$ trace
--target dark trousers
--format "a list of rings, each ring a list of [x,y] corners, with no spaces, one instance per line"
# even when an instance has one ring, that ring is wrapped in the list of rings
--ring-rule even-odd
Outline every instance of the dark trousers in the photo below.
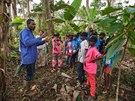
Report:
[[[71,58],[72,58],[72,59],[71,63],[74,64],[75,62],[76,57],[77,58],[78,53],[74,53],[76,54],[73,54]]]
[[[19,71],[20,73],[22,68],[26,68],[26,74],[25,79],[26,81],[30,81],[33,77],[35,72],[35,63],[31,63],[33,64],[21,64],[19,67]]]
[[[83,63],[79,62],[78,61],[77,68],[78,77],[80,84],[83,84],[85,76],[84,78],[85,75],[85,72],[83,68]]]
[[[66,61],[66,65],[71,65],[72,63],[72,56],[67,56]]]

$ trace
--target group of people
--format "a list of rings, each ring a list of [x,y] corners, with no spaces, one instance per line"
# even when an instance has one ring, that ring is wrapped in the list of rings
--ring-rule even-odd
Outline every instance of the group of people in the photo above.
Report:
[[[64,54],[66,55],[66,67],[71,68],[77,63],[77,70],[78,78],[80,85],[85,85],[83,84],[90,85],[91,89],[90,93],[92,97],[95,97],[96,87],[96,81],[97,65],[96,61],[100,59],[102,59],[106,52],[105,51],[105,46],[109,40],[109,38],[105,39],[105,34],[106,33],[102,32],[99,34],[94,30],[90,29],[89,32],[80,32],[76,34],[72,35],[67,35],[65,41],[62,41],[59,34],[55,34],[52,39],[52,72],[54,72],[56,70],[60,71],[59,70],[62,66],[62,49],[61,44],[65,44],[65,50]],[[112,61],[110,62],[106,61],[106,60],[105,56],[104,59],[103,63],[105,67],[105,85],[106,85],[103,91],[105,94],[109,88],[110,82],[110,74],[109,74],[111,70]],[[86,74],[87,76],[87,83],[84,83],[86,79],[85,77]],[[58,63],[58,67],[57,65]]]
[[[105,50],[105,46],[109,40],[111,38],[106,38],[104,31],[99,34],[94,30],[90,28],[88,32],[80,32],[76,34],[72,35],[68,35],[66,36],[66,40],[63,41],[60,36],[60,34],[54,34],[52,40],[52,68],[51,72],[59,71],[63,66],[63,62],[62,53],[63,52],[62,48],[62,44],[65,44],[64,54],[66,55],[66,60],[65,64],[67,68],[73,67],[75,68],[77,68],[78,79],[81,86],[85,85],[90,86],[90,94],[92,99],[96,98],[95,97],[96,89],[96,77],[97,69],[98,65],[96,61],[101,59],[105,60],[101,63],[104,64],[105,83],[105,87],[104,88],[103,93],[106,93],[108,90],[110,86],[110,74],[112,63],[114,56],[112,58],[108,59],[106,59],[105,54],[108,52],[106,51]],[[30,90],[30,82],[32,81],[34,73],[35,73],[35,66],[37,58],[37,46],[42,45],[46,42],[46,39],[43,39],[47,36],[46,32],[44,32],[37,38],[34,37],[33,31],[35,28],[35,23],[33,19],[28,19],[27,22],[27,27],[23,29],[20,33],[20,42],[21,62],[21,66],[26,67],[26,73],[25,84],[26,92]],[[87,77],[87,82],[85,82],[86,80],[86,75]],[[76,62],[77,63],[76,67],[75,66]]]

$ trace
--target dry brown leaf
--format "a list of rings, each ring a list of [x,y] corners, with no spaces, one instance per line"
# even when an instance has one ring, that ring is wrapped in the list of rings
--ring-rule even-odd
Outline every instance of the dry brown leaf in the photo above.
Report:
[[[72,77],[68,75],[67,74],[62,72],[61,74],[62,76],[67,78],[72,79]]]
[[[73,101],[76,101],[77,98],[80,93],[80,91],[75,90],[73,93]]]
[[[66,92],[65,87],[65,85],[63,84],[60,90],[61,93]]]
[[[53,84],[55,85],[51,88],[54,89],[57,94],[57,84]]]
[[[35,90],[37,86],[35,85],[33,85],[31,89],[31,91],[34,91]]]
[[[66,87],[66,89],[67,93],[68,93],[74,90],[74,88],[70,86],[65,85]]]

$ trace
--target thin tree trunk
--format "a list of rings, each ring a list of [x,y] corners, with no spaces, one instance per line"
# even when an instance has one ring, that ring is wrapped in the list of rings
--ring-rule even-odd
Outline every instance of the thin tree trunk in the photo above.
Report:
[[[86,8],[88,13],[90,9],[90,8],[89,4],[90,6],[89,0],[86,0]]]
[[[120,82],[121,70],[122,69],[120,65],[118,65],[119,67],[118,77],[117,84],[116,94],[116,98],[115,101],[119,101],[119,94]],[[123,55],[121,59],[121,63],[124,58],[126,51],[129,38],[128,36],[124,45],[123,44],[124,48],[124,52]]]
[[[22,10],[23,18],[25,18],[25,9],[24,4],[25,6],[25,2],[26,1],[22,0]]]
[[[12,3],[13,14],[13,18],[16,18],[17,14],[17,9],[16,4],[16,0],[13,0]]]
[[[46,21],[48,29],[46,30],[48,30],[48,34],[49,34],[53,35],[54,33],[54,26],[52,20],[51,12],[50,5],[50,0],[42,0],[43,4],[44,12],[44,14]]]
[[[115,1],[116,0],[107,0],[108,7],[113,6]]]
[[[27,16],[29,19],[30,15],[30,0],[27,0]]]

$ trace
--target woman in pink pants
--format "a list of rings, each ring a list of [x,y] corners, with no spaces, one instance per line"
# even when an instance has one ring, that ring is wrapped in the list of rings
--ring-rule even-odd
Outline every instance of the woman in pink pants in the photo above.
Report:
[[[92,99],[91,100],[95,98],[96,86],[96,79],[97,65],[96,60],[100,59],[102,55],[100,53],[97,49],[97,46],[96,48],[95,44],[97,40],[97,38],[93,36],[90,38],[90,40],[89,45],[90,43],[90,48],[89,48],[87,53],[86,56],[84,64],[84,69],[87,73],[87,82],[91,89],[90,90],[90,95],[92,96],[88,97]]]
[[[54,35],[53,39],[52,40],[52,71],[53,73],[56,69],[59,70],[61,68],[62,64],[61,50],[61,46],[62,42],[60,39],[59,34],[58,35]],[[58,65],[58,66],[57,67],[57,65]]]

